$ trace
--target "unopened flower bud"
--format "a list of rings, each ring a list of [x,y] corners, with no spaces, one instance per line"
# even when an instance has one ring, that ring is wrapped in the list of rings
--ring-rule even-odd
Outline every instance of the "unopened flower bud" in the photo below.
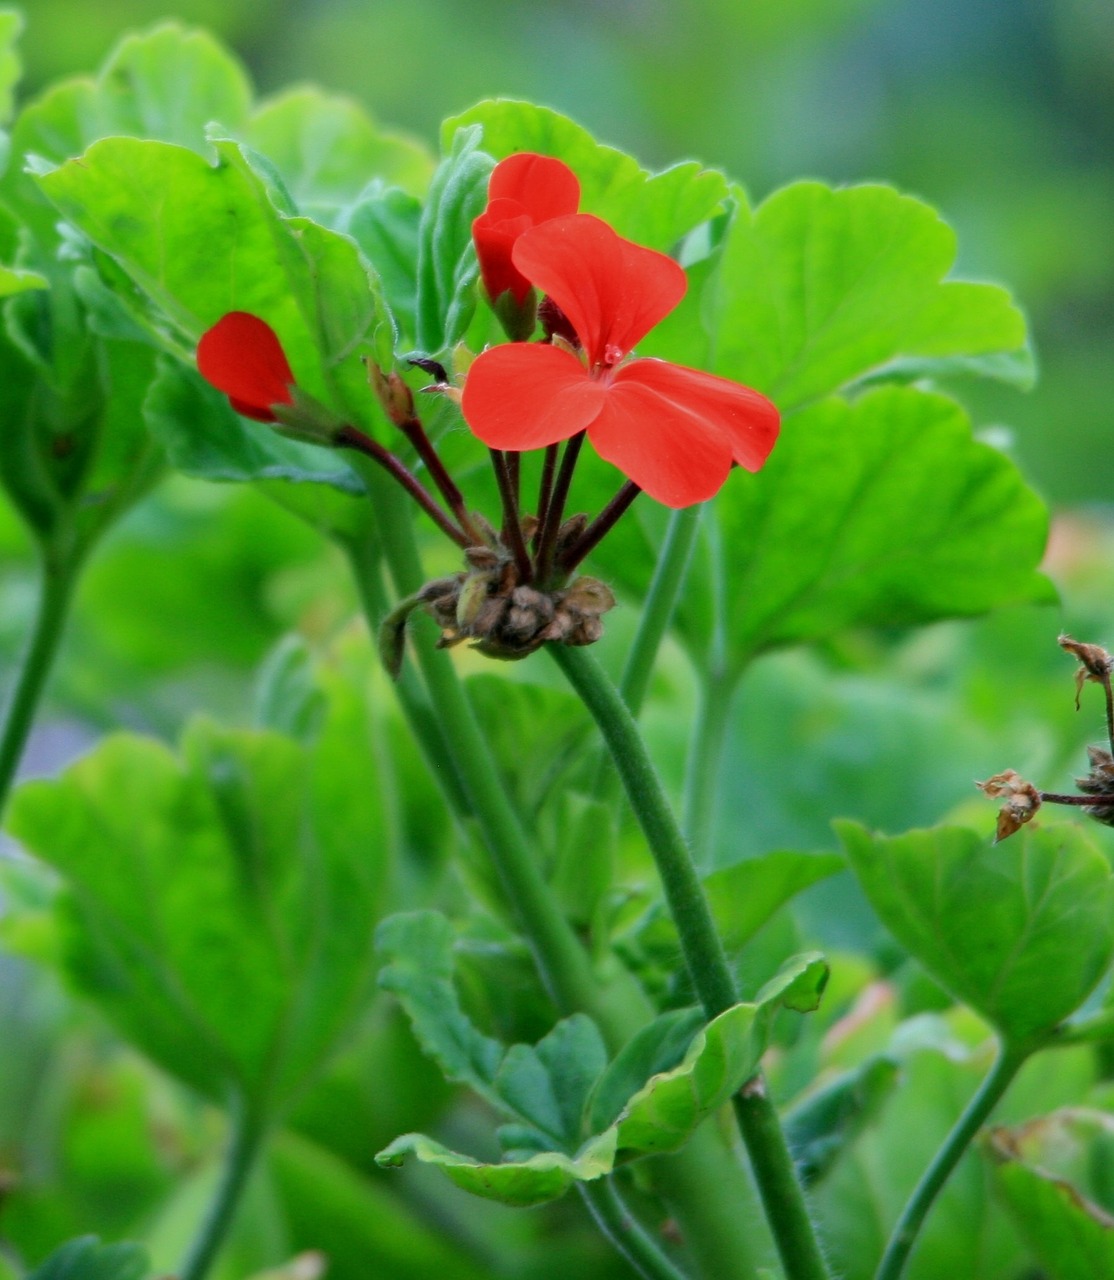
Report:
[[[413,395],[410,389],[397,372],[393,370],[386,375],[376,362],[368,359],[365,362],[371,387],[389,419],[397,427],[413,421],[415,414]]]

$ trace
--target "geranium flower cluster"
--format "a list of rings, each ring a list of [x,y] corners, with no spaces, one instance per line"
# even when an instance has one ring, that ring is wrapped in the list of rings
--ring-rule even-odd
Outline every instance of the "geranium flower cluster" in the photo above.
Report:
[[[490,177],[487,206],[472,226],[483,291],[511,341],[485,350],[470,365],[460,394],[437,363],[422,361],[437,379],[434,388],[458,399],[467,426],[489,449],[504,506],[499,530],[469,510],[422,427],[408,388],[397,373],[371,368],[372,384],[389,416],[410,441],[440,494],[436,499],[395,454],[352,426],[337,422],[300,392],[280,341],[264,319],[240,311],[226,315],[204,334],[197,349],[198,369],[239,412],[303,438],[362,451],[387,469],[465,552],[470,567],[455,579],[440,580],[414,601],[438,617],[446,644],[468,639],[499,656],[519,657],[547,642],[588,643],[600,633],[598,617],[612,601],[605,586],[569,577],[641,492],[674,509],[713,498],[736,464],[752,472],[762,468],[778,436],[779,412],[764,395],[725,378],[633,352],[638,343],[682,301],[688,284],[684,269],[671,257],[624,239],[598,217],[579,212],[580,186],[575,174],[558,159],[522,152],[499,163]],[[627,477],[612,500],[593,518],[564,515],[583,441]],[[520,454],[544,450],[537,504],[531,512],[522,508]]]

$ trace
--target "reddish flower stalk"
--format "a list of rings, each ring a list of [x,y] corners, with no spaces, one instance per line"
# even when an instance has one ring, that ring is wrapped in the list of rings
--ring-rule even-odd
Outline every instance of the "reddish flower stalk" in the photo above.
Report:
[[[228,397],[232,409],[254,420],[286,425],[275,410],[288,406],[299,411],[298,435],[334,447],[350,447],[373,459],[393,477],[459,547],[468,547],[477,540],[473,533],[455,525],[420,482],[394,454],[353,426],[330,419],[329,412],[306,396],[295,398],[296,380],[277,334],[264,320],[248,312],[228,312],[200,337],[197,350],[197,362],[200,375]],[[416,423],[418,434],[424,436],[420,423]]]
[[[461,406],[468,425],[489,447],[522,450],[544,447],[586,431],[597,452],[663,505],[679,508],[706,500],[718,492],[734,463],[754,472],[763,465],[778,436],[779,416],[776,407],[758,392],[713,375],[654,358],[628,358],[635,344],[680,303],[688,284],[682,267],[666,256],[623,239],[596,217],[580,214],[552,219],[520,233],[512,249],[513,265],[540,290],[549,295],[572,324],[579,339],[584,362],[560,345],[513,343],[482,352],[470,368]]]

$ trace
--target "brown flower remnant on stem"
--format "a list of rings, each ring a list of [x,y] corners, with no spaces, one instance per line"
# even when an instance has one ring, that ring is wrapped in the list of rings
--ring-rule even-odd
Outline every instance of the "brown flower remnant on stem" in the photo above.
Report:
[[[1042,803],[1042,796],[1035,786],[1021,778],[1014,770],[1008,769],[982,782],[976,782],[976,786],[988,796],[994,798],[1005,797],[1005,802],[999,812],[996,833],[996,842],[1000,842],[1016,832],[1035,815]]]
[[[1094,644],[1079,642],[1062,633],[1058,638],[1058,645],[1078,659],[1080,666],[1076,673],[1076,710],[1080,710],[1080,697],[1084,683],[1089,681],[1101,684],[1105,692],[1108,738],[1113,753],[1114,751],[1114,694],[1111,687],[1111,674],[1114,669],[1114,658],[1106,649]]]

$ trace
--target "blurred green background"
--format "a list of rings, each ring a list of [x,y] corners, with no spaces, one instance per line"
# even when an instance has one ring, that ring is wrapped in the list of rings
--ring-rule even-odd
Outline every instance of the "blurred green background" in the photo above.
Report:
[[[1101,0],[789,0],[632,0],[499,3],[492,0],[179,0],[172,16],[209,26],[240,52],[264,93],[306,78],[355,96],[381,120],[432,141],[442,117],[488,95],[523,96],[554,106],[655,168],[692,155],[729,171],[758,199],[782,183],[804,175],[839,182],[885,179],[932,202],[959,231],[961,271],[1007,282],[1030,312],[1042,374],[1038,389],[1029,395],[993,386],[966,389],[978,421],[1014,427],[1018,454],[1032,481],[1055,503],[1105,501],[1114,490],[1114,463],[1108,445],[1114,389],[1114,6]],[[29,91],[60,75],[93,70],[122,32],[170,15],[162,0],[117,0],[100,7],[74,0],[33,0],[23,46]]]

